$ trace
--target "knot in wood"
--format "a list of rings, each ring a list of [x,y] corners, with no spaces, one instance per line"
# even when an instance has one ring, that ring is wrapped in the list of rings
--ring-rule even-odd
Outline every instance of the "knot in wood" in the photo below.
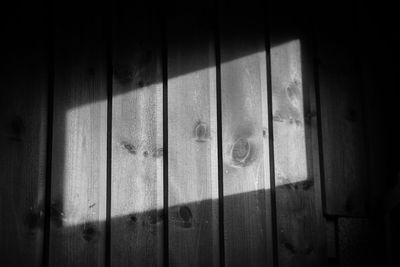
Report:
[[[94,225],[89,223],[90,224],[84,224],[84,228],[82,233],[84,240],[88,241],[88,242],[92,240],[97,236],[98,232],[96,229],[96,227]]]
[[[357,120],[357,113],[355,109],[353,108],[349,108],[347,111],[346,116],[345,114],[345,119],[350,122],[356,122]]]
[[[10,137],[10,139],[16,141],[20,141],[22,140],[22,136],[25,131],[25,127],[23,119],[19,116],[17,114],[8,124],[8,129]]]
[[[152,211],[148,216],[148,223],[151,225],[156,225],[162,222],[163,220],[163,212],[161,211]]]
[[[123,141],[124,142],[121,142],[122,147],[126,149],[129,153],[135,155],[137,153],[137,149],[136,148],[133,144]]]
[[[298,81],[293,81],[286,89],[286,94],[289,101],[293,107],[299,110],[300,110],[301,106],[301,101],[302,101],[301,97],[300,84]]]
[[[129,222],[134,223],[136,223],[138,219],[136,216],[136,215],[133,214],[129,216]]]
[[[236,141],[233,146],[231,152],[231,157],[233,161],[234,165],[241,166],[246,166],[250,158],[251,146],[247,139],[245,138],[241,138],[237,140]]]
[[[64,214],[62,211],[62,204],[59,202],[55,202],[57,203],[53,203],[50,208],[50,217],[52,222],[58,227],[62,227],[65,215]]]
[[[32,208],[30,208],[25,217],[24,222],[24,223],[29,230],[30,231],[32,232],[39,227],[43,218],[43,211],[38,209]]]
[[[190,228],[192,225],[192,220],[193,216],[191,211],[189,207],[185,206],[183,206],[179,208],[179,213],[178,211],[179,216],[182,220],[183,222],[182,227],[186,228]]]
[[[122,83],[127,83],[133,80],[134,76],[134,73],[130,65],[117,65],[114,71],[114,75],[117,80]]]
[[[154,158],[158,158],[163,156],[163,148],[159,148],[154,150],[152,155]]]
[[[197,142],[206,142],[209,137],[209,129],[207,124],[203,122],[198,122],[195,127],[194,130],[194,135],[196,139]]]
[[[140,87],[144,87],[145,86],[145,82],[143,80],[139,80],[137,83],[137,86]]]
[[[89,67],[87,70],[87,74],[90,76],[94,76],[96,72],[94,67]]]

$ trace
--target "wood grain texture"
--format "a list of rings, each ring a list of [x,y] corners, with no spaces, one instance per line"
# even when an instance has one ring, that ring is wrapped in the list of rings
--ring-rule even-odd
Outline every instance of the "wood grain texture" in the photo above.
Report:
[[[225,255],[225,262],[227,266],[272,266],[273,261],[272,236],[272,226],[270,189],[268,131],[268,118],[266,68],[266,60],[263,18],[259,12],[262,7],[251,1],[243,5],[223,0],[219,7],[220,39],[221,74],[222,130],[223,164],[224,227]]]
[[[152,12],[152,7],[144,3],[134,4],[120,1],[115,3],[114,7],[113,48],[113,66],[112,135],[112,153],[111,234],[111,266],[163,266],[163,261],[163,173],[163,99],[161,61],[161,36],[157,13]],[[140,9],[145,15],[131,15]]]
[[[106,172],[107,120],[107,108],[106,53],[102,25],[101,6],[92,4],[87,6],[82,5],[78,10],[73,2],[65,6],[54,6],[54,69],[55,73],[54,82],[54,112],[51,202],[50,249],[49,255],[51,266],[103,266],[105,255]]]
[[[280,266],[326,266],[326,250],[325,231],[322,214],[322,200],[320,186],[320,179],[315,91],[314,86],[312,56],[310,49],[309,37],[305,33],[304,22],[299,16],[303,7],[293,6],[295,12],[287,14],[283,17],[273,15],[270,20],[270,44],[272,95],[273,128],[276,198],[278,261]]]
[[[198,9],[186,7],[182,2],[172,6],[168,14],[167,29],[168,38],[167,42],[168,52],[168,181],[169,265],[174,266],[219,266],[218,203],[218,176],[216,102],[216,74],[213,35],[210,25],[212,18],[210,11],[210,2],[206,1]]]
[[[43,251],[45,179],[46,173],[47,105],[48,76],[47,71],[47,32],[43,2],[39,1],[35,3],[27,3],[23,9],[16,3],[11,3],[0,11],[0,31],[2,38],[2,48],[0,53],[0,147],[0,266],[41,266]]]
[[[325,195],[326,199],[325,212],[331,215],[366,216],[368,199],[368,182],[366,168],[367,163],[363,108],[364,92],[361,88],[360,72],[356,57],[357,45],[355,37],[355,25],[352,8],[342,8],[348,5],[348,0],[321,7],[316,32],[318,47],[318,61],[321,119],[322,141],[324,164]],[[340,20],[333,19],[340,16]]]

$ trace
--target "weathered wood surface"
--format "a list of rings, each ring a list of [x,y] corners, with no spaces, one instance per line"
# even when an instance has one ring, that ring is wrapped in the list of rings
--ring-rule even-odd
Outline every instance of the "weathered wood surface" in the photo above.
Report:
[[[210,1],[206,1],[198,8],[187,8],[183,1],[170,6],[167,17],[168,91],[168,181],[169,265],[174,266],[219,266],[218,203],[218,170],[217,147],[216,94],[216,74],[213,35],[211,24],[213,20]]]
[[[111,181],[112,185],[111,196],[111,266],[163,266],[163,260],[163,171],[163,93],[162,86],[160,21],[150,5],[143,4],[132,4],[122,1],[118,1],[114,4],[113,43],[113,88],[112,111],[112,168]]]
[[[53,135],[52,175],[51,188],[51,215],[49,255],[50,266],[104,266],[105,252],[106,183],[107,108],[106,53],[102,24],[102,11],[99,5],[83,6],[78,9],[72,2],[65,6],[55,6],[53,10],[54,22],[54,112]]]
[[[357,53],[358,45],[356,41],[356,35],[353,8],[343,8],[349,4],[347,0],[330,5],[321,5],[319,15],[317,16],[316,37],[318,48],[318,62],[321,120],[321,126],[325,188],[325,213],[332,215],[361,216],[366,215],[368,199],[368,184],[366,167],[367,163],[363,107],[364,95],[361,87],[360,72],[357,60]],[[337,20],[338,16],[342,19]]]
[[[47,36],[46,17],[44,13],[44,5],[42,1],[25,5],[26,10],[22,10],[18,4],[11,3],[0,11],[0,30],[2,41],[2,47],[0,54],[0,165],[0,266],[41,266],[42,262],[44,227],[44,208],[46,165],[47,130],[47,98],[48,82],[47,59]]]
[[[326,265],[325,231],[322,214],[322,202],[320,182],[317,125],[315,92],[313,74],[313,58],[310,52],[310,39],[303,28],[305,24],[298,14],[290,12],[284,16],[271,16],[270,21],[270,47],[272,94],[272,105],[276,198],[277,250],[279,266],[322,266]]]
[[[386,151],[381,144],[387,144],[396,138],[396,130],[389,134],[379,128],[384,124],[390,130],[390,114],[396,114],[396,99],[390,94],[381,94],[378,105],[374,96],[380,94],[375,88],[391,87],[390,82],[372,76],[377,68],[393,59],[380,62],[377,55],[363,75],[368,88],[368,103],[374,104],[374,109],[368,110],[370,140],[374,155],[365,151],[363,96],[355,50],[353,15],[344,3],[321,7],[315,17],[306,12],[307,6],[280,4],[266,8],[258,1],[236,2],[221,0],[216,18],[216,4],[209,1],[195,7],[180,0],[157,13],[151,3],[116,2],[103,7],[99,2],[55,4],[50,8],[43,3],[28,4],[21,10],[19,4],[0,13],[0,25],[7,49],[0,50],[0,110],[0,209],[1,215],[0,246],[2,266],[40,266],[48,261],[50,266],[104,266],[108,257],[112,266],[218,266],[223,262],[230,266],[325,266],[328,256],[332,264],[349,265],[370,264],[366,255],[381,255],[363,238],[371,234],[371,219],[329,216],[337,221],[328,223],[328,252],[327,256],[320,181],[319,152],[324,164],[325,212],[330,215],[349,216],[367,216],[366,159],[369,155],[374,200],[382,196],[383,183],[377,179],[397,170],[396,159],[374,161]],[[322,145],[320,151],[317,126],[317,107],[309,36],[302,34],[312,25],[304,25],[303,18],[315,18],[319,77]],[[389,197],[388,209],[394,210],[387,216],[392,229],[388,241],[394,254],[396,248],[398,199],[395,191]],[[49,243],[44,243],[45,197],[50,197]],[[106,244],[106,198],[110,204],[110,244]],[[362,65],[366,66],[376,40],[363,48]],[[51,170],[50,194],[45,196],[45,171]],[[107,195],[107,169],[111,171],[111,193]],[[373,136],[390,136],[390,141],[373,142]],[[162,59],[162,34],[166,37],[166,57]],[[168,200],[168,218],[162,212],[164,199]],[[377,244],[383,243],[376,233],[369,237]],[[222,140],[222,151],[218,151],[218,132]],[[168,131],[168,144],[164,144],[163,134]],[[53,86],[55,98],[47,98]],[[391,107],[379,110],[387,100]],[[382,171],[381,166],[391,165],[392,169]],[[370,199],[375,211],[381,207]],[[386,77],[386,70],[381,70],[378,77]],[[395,141],[388,151],[396,151]],[[272,88],[268,88],[270,70]],[[50,63],[54,49],[54,66]],[[267,32],[271,41],[265,44]],[[223,213],[218,209],[223,200]],[[52,146],[49,156],[45,151]],[[168,173],[164,173],[166,160]]]
[[[272,242],[272,231],[269,162],[268,130],[267,82],[265,43],[264,36],[264,22],[259,13],[262,7],[250,1],[244,6],[233,2],[223,1],[219,7],[221,78],[222,145],[223,159],[224,234],[225,248],[225,262],[227,266],[272,266],[273,259]]]

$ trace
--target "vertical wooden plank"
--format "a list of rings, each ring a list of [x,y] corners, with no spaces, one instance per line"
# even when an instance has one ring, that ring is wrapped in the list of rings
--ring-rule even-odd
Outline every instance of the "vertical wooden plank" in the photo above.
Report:
[[[113,66],[114,70],[113,79],[112,122],[112,143],[111,244],[111,266],[162,266],[163,262],[163,187],[163,99],[161,61],[161,37],[159,21],[153,7],[144,3],[131,3],[120,1],[114,4],[113,51]]]
[[[386,262],[386,266],[393,266],[400,265],[395,263],[396,262],[400,263],[396,256],[397,251],[400,246],[397,241],[400,234],[398,227],[400,220],[400,172],[398,178],[398,182],[396,186],[388,191],[383,202],[383,206],[385,211],[382,227],[378,229],[384,229],[384,237],[385,247],[383,251],[385,256]],[[375,242],[376,236],[374,241],[374,239],[370,237],[371,241],[370,243]],[[373,258],[378,258],[377,256]],[[383,255],[382,253],[379,255]],[[383,245],[379,244],[381,246]]]
[[[105,43],[103,37],[101,5],[95,2],[79,5],[73,2],[69,2],[65,5],[55,5],[53,11],[55,32],[54,51],[55,49],[54,105],[53,144],[51,202],[50,249],[49,255],[50,266],[100,266],[104,265],[105,245],[104,239],[106,203],[106,174],[107,118],[107,102],[106,61]]]
[[[169,262],[171,266],[219,266],[218,204],[218,175],[216,115],[216,74],[213,35],[210,25],[213,21],[211,1],[203,2],[201,6],[190,7],[180,0],[172,6],[168,14],[168,38],[167,42],[168,50],[168,182]]]
[[[358,56],[359,63],[357,67],[361,68],[361,89],[356,93],[361,92],[364,101],[364,115],[366,127],[362,133],[367,141],[367,152],[368,161],[362,163],[362,167],[366,173],[365,177],[360,177],[358,183],[362,183],[360,190],[366,190],[368,194],[367,216],[370,230],[367,234],[369,241],[367,245],[368,251],[354,251],[355,255],[362,254],[367,258],[369,266],[400,266],[398,254],[400,248],[398,244],[399,234],[398,230],[399,220],[391,225],[392,216],[400,215],[400,209],[394,210],[392,214],[387,213],[382,217],[382,204],[387,209],[386,201],[395,195],[400,199],[400,188],[395,192],[390,192],[391,187],[396,185],[396,176],[399,170],[399,128],[392,126],[398,115],[398,89],[389,77],[396,77],[398,71],[397,64],[399,57],[397,46],[399,39],[398,34],[393,34],[396,30],[395,15],[396,10],[394,3],[376,4],[358,0],[353,1],[356,5],[354,13],[357,26],[355,32],[359,38],[355,40],[354,51]],[[358,250],[356,242],[352,247]],[[367,177],[369,183],[366,189]],[[382,197],[386,198],[382,203]],[[357,229],[354,236],[357,237]],[[392,248],[387,245],[392,244]]]
[[[354,20],[356,20],[355,32],[356,36],[355,41],[355,51],[359,61],[358,69],[360,73],[362,97],[364,101],[364,116],[366,124],[366,128],[364,134],[367,141],[368,154],[366,158],[368,162],[367,176],[369,180],[368,189],[368,214],[379,214],[381,196],[385,193],[390,179],[381,179],[384,177],[392,177],[394,169],[390,165],[397,166],[395,157],[393,157],[389,151],[398,151],[394,145],[392,140],[396,140],[397,133],[392,130],[390,126],[392,119],[386,114],[395,114],[397,100],[395,96],[396,88],[392,87],[392,81],[385,78],[395,75],[396,69],[393,65],[396,61],[391,57],[383,57],[378,53],[371,53],[371,51],[389,50],[388,45],[395,45],[391,37],[394,27],[391,16],[384,16],[388,21],[378,23],[373,19],[378,13],[380,18],[389,11],[395,12],[395,7],[386,5],[376,10],[376,6],[361,0],[354,0],[355,8]],[[378,88],[391,88],[387,93],[383,94]],[[389,110],[392,106],[395,110]],[[387,73],[390,69],[391,73]],[[373,242],[377,244],[381,242]]]
[[[340,1],[330,5],[320,5],[317,27],[319,85],[320,97],[322,139],[326,204],[325,209],[326,213],[332,215],[361,216],[366,215],[367,209],[368,186],[366,169],[367,163],[363,108],[364,93],[361,87],[360,72],[356,56],[355,24],[353,7],[349,1]],[[342,18],[337,21],[337,17]]]
[[[273,262],[272,235],[272,224],[270,196],[268,130],[268,108],[267,104],[266,59],[264,33],[264,15],[260,12],[262,7],[258,1],[249,1],[244,5],[228,1],[222,1],[219,8],[220,34],[221,82],[222,123],[223,173],[224,216],[225,246],[225,262],[227,266],[272,266]]]
[[[398,113],[398,89],[393,84],[393,80],[387,77],[395,77],[398,71],[397,64],[400,55],[397,48],[397,44],[400,39],[398,35],[394,34],[396,26],[394,13],[396,13],[395,3],[375,4],[366,1],[354,0],[355,9],[353,13],[353,19],[356,20],[354,50],[358,58],[357,69],[360,73],[362,98],[364,109],[364,115],[366,127],[362,133],[367,141],[367,150],[366,163],[361,167],[365,168],[368,181],[368,210],[367,214],[372,230],[367,234],[370,241],[368,245],[369,251],[373,251],[368,263],[372,266],[384,265],[382,259],[386,261],[385,266],[398,266],[400,263],[390,262],[390,249],[382,244],[387,243],[390,239],[399,240],[393,234],[380,230],[383,229],[388,230],[388,215],[382,216],[382,196],[389,197],[388,190],[390,185],[395,185],[395,178],[399,168],[399,128],[392,126]],[[378,51],[387,51],[390,56],[383,56]],[[400,198],[400,189],[396,194]],[[367,183],[363,178],[362,184]]]
[[[46,165],[47,99],[48,80],[47,65],[47,35],[45,7],[43,0],[33,3],[26,3],[23,8],[17,4],[11,3],[0,11],[0,31],[2,38],[2,48],[0,52],[0,152],[0,266],[41,266],[43,250],[45,181]]]
[[[338,247],[339,265],[344,267],[347,266],[372,266],[372,259],[374,256],[374,251],[369,250],[371,237],[369,233],[370,224],[368,219],[362,218],[338,218]],[[383,258],[381,262],[383,265]]]
[[[337,254],[337,236],[336,238],[337,232],[337,220],[335,219],[326,219],[326,224],[325,222],[326,227],[326,231],[327,249],[327,253],[328,259],[332,261],[337,259]]]
[[[400,237],[400,231],[398,227],[400,223],[400,205],[398,205],[389,213],[387,213],[387,217],[386,219],[387,221],[385,226],[387,227],[387,234],[388,236],[386,237],[387,241],[386,248],[387,249],[386,253],[386,266],[399,266],[400,262],[400,260],[398,257],[398,251],[400,250],[400,246],[398,242],[398,241]],[[369,245],[371,244],[366,244]]]
[[[270,45],[272,96],[273,131],[276,196],[278,262],[280,266],[326,266],[325,230],[322,214],[322,203],[320,183],[316,106],[314,86],[312,56],[310,52],[309,38],[306,34],[306,23],[299,14],[306,16],[306,7],[302,5],[291,5],[292,12],[288,12],[283,16],[272,16],[270,20]],[[272,10],[280,10],[278,6],[274,6]]]

